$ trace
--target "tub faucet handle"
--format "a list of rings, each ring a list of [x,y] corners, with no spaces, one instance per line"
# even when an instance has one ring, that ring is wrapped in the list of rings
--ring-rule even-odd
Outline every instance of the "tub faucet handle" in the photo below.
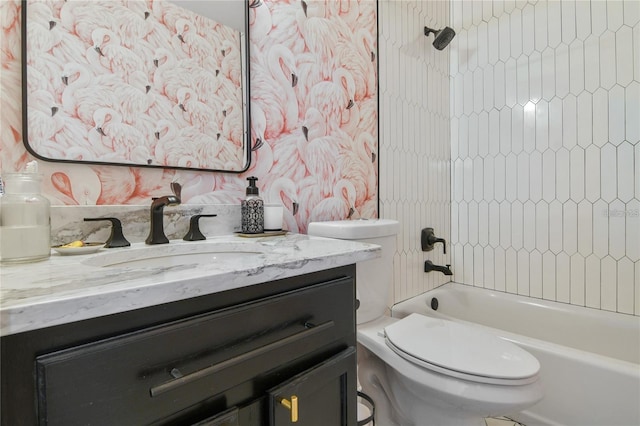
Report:
[[[443,254],[446,254],[446,239],[436,237],[434,230],[434,228],[423,228],[421,234],[421,241],[422,251],[429,251],[433,250],[436,243],[443,243]]]

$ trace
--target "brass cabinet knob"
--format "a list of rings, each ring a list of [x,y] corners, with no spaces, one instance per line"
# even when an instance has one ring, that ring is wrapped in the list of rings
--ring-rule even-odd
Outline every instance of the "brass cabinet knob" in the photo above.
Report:
[[[284,399],[284,398],[280,400],[280,403],[285,407],[291,411],[291,422],[294,423],[298,422],[298,397],[294,395],[292,395],[290,400]]]

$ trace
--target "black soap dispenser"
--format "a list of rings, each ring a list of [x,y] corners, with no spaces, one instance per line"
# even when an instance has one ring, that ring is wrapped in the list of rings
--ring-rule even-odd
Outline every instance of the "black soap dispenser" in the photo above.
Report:
[[[242,218],[241,222],[242,226],[242,233],[251,234],[264,233],[264,203],[259,194],[259,190],[256,185],[257,178],[252,176],[247,178],[249,185],[246,189],[246,198],[241,203],[241,214]]]

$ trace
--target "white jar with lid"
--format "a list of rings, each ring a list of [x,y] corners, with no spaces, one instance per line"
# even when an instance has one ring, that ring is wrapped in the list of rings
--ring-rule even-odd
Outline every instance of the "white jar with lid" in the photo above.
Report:
[[[0,199],[0,262],[25,262],[45,259],[50,256],[50,202],[41,192],[42,175],[37,173],[37,162],[29,162],[24,172],[3,174],[4,193]]]

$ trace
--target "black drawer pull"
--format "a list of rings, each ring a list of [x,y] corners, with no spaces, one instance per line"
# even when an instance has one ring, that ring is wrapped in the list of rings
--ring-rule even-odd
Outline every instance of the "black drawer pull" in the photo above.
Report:
[[[334,326],[334,321],[328,321],[311,328],[307,328],[297,333],[274,342],[205,368],[192,373],[161,384],[150,389],[150,395],[154,397],[200,379],[256,357],[296,341],[313,335],[328,329]]]

